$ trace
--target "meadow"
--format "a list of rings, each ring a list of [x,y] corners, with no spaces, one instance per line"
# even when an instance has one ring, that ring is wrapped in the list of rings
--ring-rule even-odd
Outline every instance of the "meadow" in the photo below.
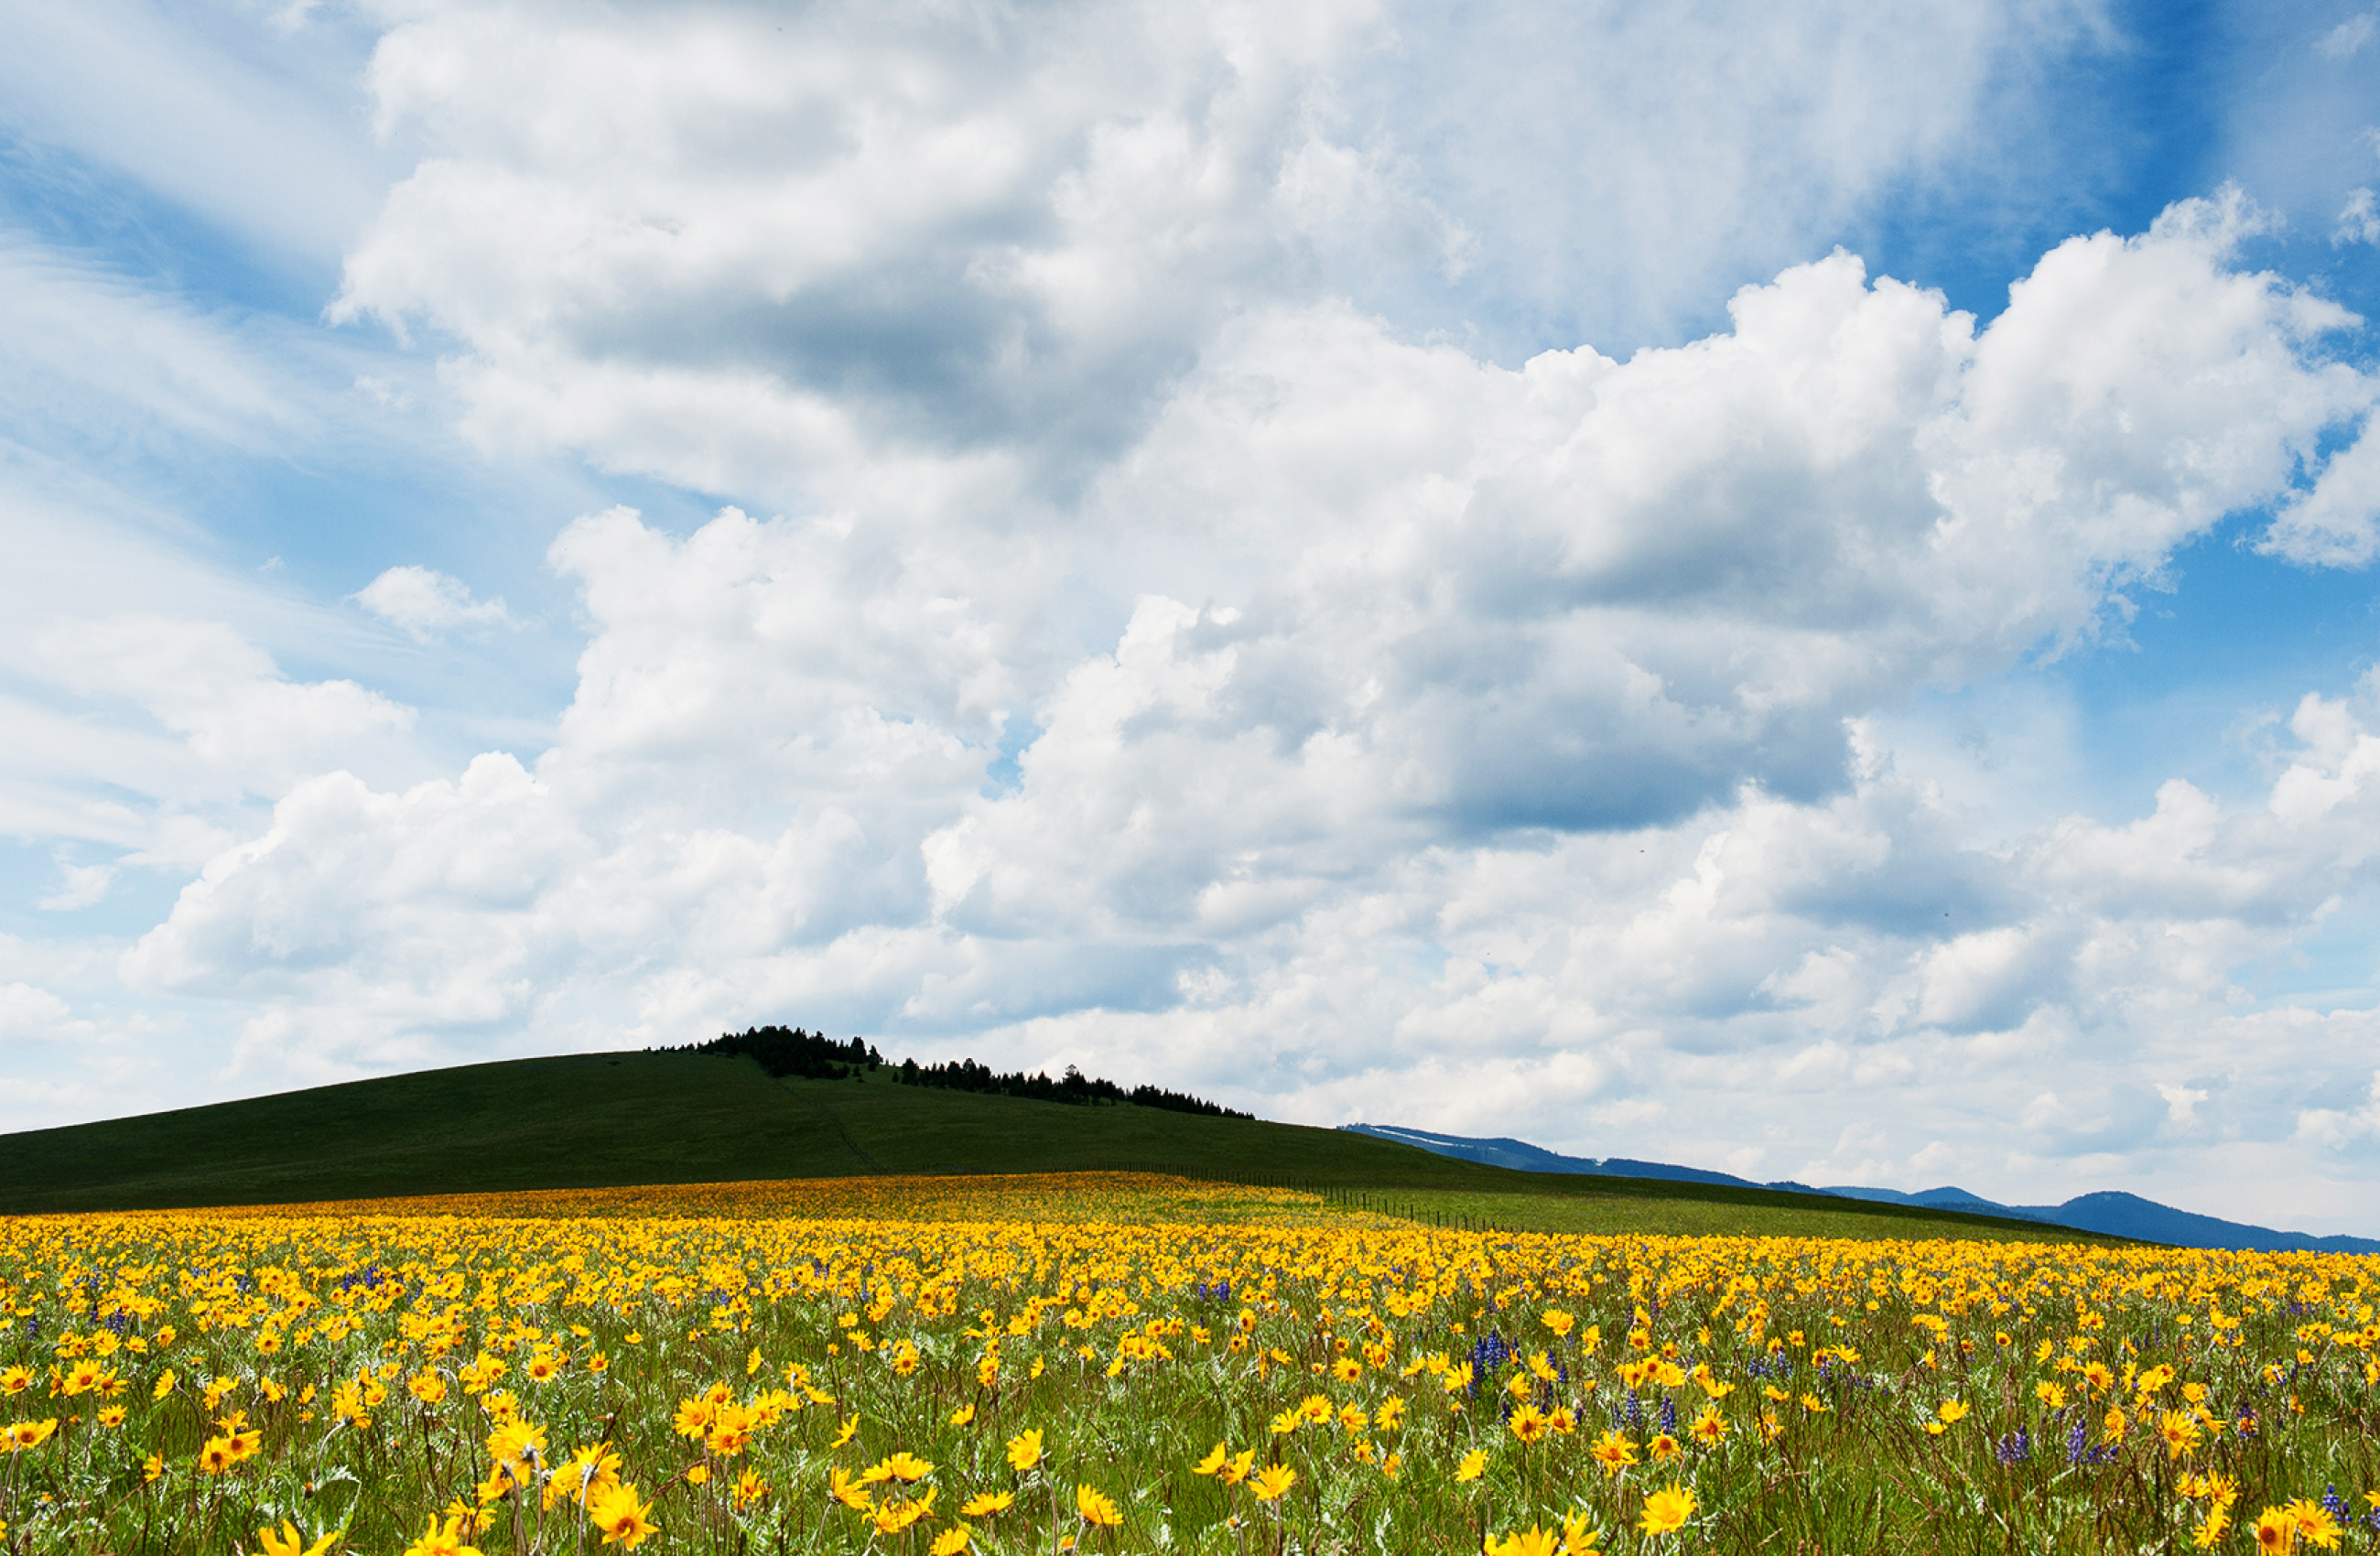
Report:
[[[1352,1132],[1130,1106],[1081,1107],[868,1081],[773,1080],[750,1060],[682,1052],[633,1052],[516,1060],[388,1076],[130,1118],[0,1136],[0,1214],[181,1208],[552,1189],[897,1175],[1123,1171],[1385,1194],[1420,1213],[1517,1230],[1623,1232],[1651,1230],[1835,1235],[2045,1235],[2039,1224],[1763,1189],[1642,1179],[1521,1173],[1463,1161]]]
[[[1138,1174],[714,1185],[193,1212],[55,1216],[0,1222],[0,1406],[8,1436],[0,1485],[7,1550],[456,1556],[458,1552],[1183,1552],[1985,1551],[2369,1549],[2380,1542],[2378,1260],[2021,1241],[1478,1233],[1331,1206],[1313,1195]]]

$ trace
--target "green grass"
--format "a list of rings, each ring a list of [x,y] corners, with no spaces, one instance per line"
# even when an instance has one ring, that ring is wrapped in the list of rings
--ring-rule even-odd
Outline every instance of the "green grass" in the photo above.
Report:
[[[12,1212],[246,1204],[537,1187],[600,1186],[642,1181],[691,1182],[759,1175],[814,1176],[861,1171],[856,1155],[773,1088],[749,1062],[631,1052],[508,1062],[425,1072],[82,1125],[0,1137],[0,1210]]]
[[[771,1081],[751,1060],[681,1052],[625,1052],[512,1061],[394,1076],[72,1127],[0,1136],[0,1213],[176,1208],[483,1192],[835,1176],[1125,1170],[1374,1194],[1390,1205],[1512,1230],[1810,1234],[1860,1237],[1970,1236],[2098,1241],[2026,1223],[1803,1195],[1651,1180],[1525,1173],[1444,1158],[1412,1147],[1342,1131],[1123,1106],[1082,1107],[899,1086],[882,1073],[867,1081]]]
[[[1394,1187],[1334,1194],[1334,1198],[1354,1208],[1433,1224],[1515,1232],[1596,1235],[1779,1236],[1819,1238],[1962,1238],[1985,1240],[2115,1243],[2119,1240],[2010,1221],[1917,1210],[1880,1222],[1862,1201],[1670,1184],[1659,1180],[1591,1178],[1576,1191],[1485,1191]]]

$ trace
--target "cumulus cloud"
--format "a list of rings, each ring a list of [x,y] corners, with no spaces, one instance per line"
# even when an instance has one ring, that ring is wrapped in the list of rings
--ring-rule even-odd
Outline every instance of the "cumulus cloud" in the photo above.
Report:
[[[72,1012],[67,1003],[47,990],[18,980],[0,984],[0,1042],[13,1042],[55,1037],[67,1027]]]
[[[385,570],[352,598],[368,611],[423,641],[459,627],[513,624],[503,599],[475,600],[469,588],[458,578],[419,565],[399,565]]]
[[[2367,419],[2362,434],[2327,461],[2309,487],[2292,493],[2281,504],[2261,542],[2261,548],[2301,565],[2322,566],[2362,566],[2380,550],[2380,419]]]
[[[2159,1084],[2156,1088],[2158,1095],[2167,1101],[2168,1112],[2168,1123],[2176,1127],[2187,1128],[2197,1124],[2196,1107],[2208,1100],[2210,1093],[2205,1089],[2170,1084]]]
[[[2332,1109],[2309,1109],[2298,1114],[2297,1134],[2299,1139],[2335,1150],[2361,1146],[2369,1151],[2372,1143],[2380,1141],[2380,1072],[2374,1072],[2363,1106],[2350,1110]]]
[[[59,619],[34,644],[38,660],[55,681],[84,695],[129,699],[183,739],[197,759],[261,795],[281,792],[316,762],[378,737],[398,735],[410,726],[414,711],[349,680],[296,682],[282,675],[272,659],[223,623],[139,614],[109,617]]]
[[[1548,345],[1675,340],[1691,334],[1734,286],[1818,250],[1885,188],[1959,180],[1968,198],[1985,198],[1996,162],[2058,156],[2026,82],[2050,63],[2119,46],[2110,7],[2097,3],[1939,4],[1882,18],[1870,7],[1828,1],[1785,8],[1708,0],[1658,8],[1587,0],[1567,6],[1390,7],[1393,37],[1375,67],[1348,72],[1335,94],[1348,123],[1395,149],[1415,188],[1478,240],[1458,286],[1427,286],[1427,271],[1385,246],[1332,265],[1331,280],[1366,307],[1468,335],[1508,362]]]
[[[2323,350],[2344,313],[2230,257],[2254,213],[2232,195],[2176,208],[2144,236],[2077,237],[2045,256],[1988,329],[1840,253],[1739,293],[1728,332],[1619,361],[1581,347],[1504,368],[1330,303],[1255,309],[1227,324],[1070,507],[1010,526],[902,497],[761,520],[732,508],[686,536],[615,509],[573,523],[550,558],[579,588],[590,637],[555,743],[533,762],[483,756],[459,779],[388,793],[340,773],[298,784],[261,836],[218,857],[125,962],[140,987],[246,1002],[242,1064],[363,1066],[525,1046],[657,1040],[776,1012],[936,1052],[1146,1075],[1319,1121],[1370,1115],[1633,1154],[1838,1164],[1842,1176],[2053,1178],[2228,1137],[2285,1146],[2297,1113],[2286,1058],[2312,1039],[2242,1043],[2230,969],[2292,939],[2367,879],[2380,715],[2367,694],[2301,706],[2265,802],[2230,805],[2177,780],[2135,821],[2069,817],[2021,839],[1988,837],[1879,743],[1865,713],[1925,683],[1993,675],[2027,652],[2091,643],[2181,543],[2325,472],[2323,435],[2366,414],[2373,383]],[[1744,1137],[1786,1098],[1813,1120]],[[326,1048],[312,1014],[336,1009],[346,1036]]]
[[[1930,167],[2027,113],[1996,83],[2102,30],[2095,3],[1938,6],[1883,27],[1860,5],[1671,8],[1494,6],[1460,15],[1355,0],[1297,6],[981,6],[961,29],[932,7],[828,6],[785,16],[725,6],[581,9],[521,0],[505,6],[410,6],[376,48],[369,78],[384,134],[422,138],[427,152],[350,254],[335,314],[436,332],[484,440],[581,449],[601,463],[772,504],[958,484],[979,503],[1076,479],[1128,444],[1220,324],[1251,308],[1338,297],[1462,334],[1496,330],[1505,360],[1599,329],[1660,338],[1746,276],[1771,274],[1879,188]]]

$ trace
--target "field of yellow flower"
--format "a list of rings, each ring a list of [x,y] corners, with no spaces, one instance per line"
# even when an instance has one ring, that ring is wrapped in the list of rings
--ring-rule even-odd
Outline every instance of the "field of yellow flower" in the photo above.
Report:
[[[9,1551],[244,1551],[283,1556],[563,1552],[1464,1552],[2280,1550],[2380,1548],[2380,1260],[2012,1243],[1484,1235],[1332,1211],[1305,1195],[1114,1175],[773,1185],[0,1222],[0,1540]]]

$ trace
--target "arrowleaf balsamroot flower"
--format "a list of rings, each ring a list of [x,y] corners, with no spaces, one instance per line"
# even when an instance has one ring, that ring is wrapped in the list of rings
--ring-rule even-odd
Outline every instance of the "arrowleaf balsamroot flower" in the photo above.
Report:
[[[1645,1533],[1658,1535],[1673,1533],[1683,1527],[1694,1511],[1696,1504],[1692,1490],[1674,1485],[1648,1494],[1638,1528]]]
[[[2296,1522],[2296,1534],[2301,1541],[2320,1549],[2337,1549],[2342,1530],[2338,1519],[2321,1501],[2301,1498],[2288,1504],[2288,1510]]]
[[[1250,1489],[1258,1500],[1270,1501],[1280,1498],[1294,1484],[1298,1477],[1294,1469],[1284,1464],[1274,1464],[1257,1473],[1249,1481]]]
[[[1081,1484],[1077,1486],[1076,1513],[1085,1523],[1099,1527],[1120,1526],[1125,1520],[1117,1503],[1111,1498],[1087,1484]]]
[[[1591,1456],[1604,1467],[1608,1476],[1618,1476],[1623,1469],[1637,1463],[1633,1448],[1618,1430],[1606,1430],[1590,1450]]]
[[[1039,1464],[1043,1456],[1043,1432],[1038,1428],[1029,1428],[1008,1440],[1006,1446],[1006,1459],[1011,1468],[1020,1473],[1029,1472]]]
[[[896,1535],[930,1517],[938,1496],[937,1489],[928,1488],[915,1499],[882,1503],[874,1510],[872,1520],[878,1532],[884,1535]]]
[[[426,1532],[407,1547],[404,1556],[483,1556],[479,1549],[467,1543],[459,1528],[460,1519],[449,1516],[442,1526],[436,1515],[431,1513]]]
[[[51,1417],[41,1421],[21,1420],[11,1424],[6,1429],[6,1437],[8,1452],[15,1453],[38,1448],[55,1433],[58,1425],[56,1418]]]
[[[344,1531],[334,1530],[322,1536],[310,1545],[303,1544],[303,1538],[293,1523],[285,1520],[277,1532],[268,1527],[256,1530],[260,1556],[325,1556]]]
[[[2283,1553],[2295,1550],[2298,1527],[2295,1513],[2287,1506],[2266,1507],[2257,1517],[2252,1531],[2259,1552]]]
[[[934,1471],[934,1465],[905,1451],[894,1453],[882,1462],[880,1466],[890,1477],[905,1483],[918,1480]]]
[[[650,1518],[650,1505],[638,1500],[634,1487],[624,1483],[611,1486],[599,1494],[589,1495],[589,1520],[602,1535],[602,1543],[632,1550],[659,1530]]]
[[[2200,1427],[2196,1416],[2185,1411],[2167,1411],[2159,1416],[2158,1434],[2168,1448],[2169,1459],[2178,1461],[2196,1449],[2201,1440]]]

